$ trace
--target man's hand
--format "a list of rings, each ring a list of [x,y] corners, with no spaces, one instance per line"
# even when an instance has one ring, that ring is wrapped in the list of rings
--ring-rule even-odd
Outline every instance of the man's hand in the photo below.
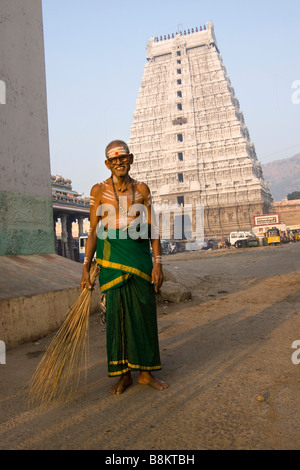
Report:
[[[87,287],[92,290],[94,286],[91,282],[90,279],[89,271],[85,270],[83,270],[82,277],[80,285],[81,289],[81,292]]]
[[[162,265],[157,263],[156,263],[153,268],[152,271],[152,284],[154,284],[155,288],[155,292],[157,293],[163,283],[163,278]]]

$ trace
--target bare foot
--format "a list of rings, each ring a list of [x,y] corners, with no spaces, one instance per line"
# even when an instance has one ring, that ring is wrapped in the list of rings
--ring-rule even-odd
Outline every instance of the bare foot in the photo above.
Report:
[[[122,375],[119,380],[115,385],[110,388],[110,393],[118,395],[123,393],[127,387],[128,387],[133,384],[132,378],[130,373],[128,374]]]
[[[138,383],[140,384],[149,385],[156,389],[160,391],[165,389],[169,387],[167,383],[157,379],[153,377],[151,373],[146,371],[141,371],[139,376]]]

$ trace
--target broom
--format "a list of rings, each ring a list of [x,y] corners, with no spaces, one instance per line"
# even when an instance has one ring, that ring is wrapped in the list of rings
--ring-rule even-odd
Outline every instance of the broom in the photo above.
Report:
[[[88,334],[90,305],[92,290],[86,287],[81,293],[77,300],[69,310],[65,320],[50,344],[34,373],[29,385],[29,401],[33,402],[37,400],[43,403],[47,403],[54,399],[58,400],[71,397],[77,389],[82,369],[87,370],[88,348]],[[90,269],[90,279],[92,286],[99,275],[100,269],[95,262]]]

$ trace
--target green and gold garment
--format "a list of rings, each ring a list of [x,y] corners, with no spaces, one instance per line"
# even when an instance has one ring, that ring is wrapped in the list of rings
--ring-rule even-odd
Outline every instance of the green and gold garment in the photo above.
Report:
[[[129,237],[124,238],[121,229],[116,230],[108,230],[105,237],[98,237],[97,248],[97,263],[101,266],[100,277],[100,283],[101,291],[106,293],[106,326],[107,344],[108,376],[112,377],[121,375],[133,370],[141,370],[152,371],[161,369],[157,326],[156,301],[154,287],[151,283],[151,274],[153,266],[148,238],[135,240]]]
[[[149,238],[142,238],[134,239],[130,237],[125,229],[111,229],[107,231],[102,230],[98,235],[97,244],[96,260],[102,269],[100,273],[100,280],[101,292],[105,292],[114,287],[124,284],[131,274],[138,276],[146,281],[151,282],[151,274],[153,266],[149,243]]]

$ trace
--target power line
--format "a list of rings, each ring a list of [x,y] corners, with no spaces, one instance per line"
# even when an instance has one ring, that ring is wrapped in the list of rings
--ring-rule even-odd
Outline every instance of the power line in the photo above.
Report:
[[[300,144],[298,144],[294,146],[288,148],[282,149],[274,153],[266,155],[263,157],[260,158],[264,159],[262,158],[267,158],[267,157],[279,154],[284,151],[299,147],[300,147]]]

